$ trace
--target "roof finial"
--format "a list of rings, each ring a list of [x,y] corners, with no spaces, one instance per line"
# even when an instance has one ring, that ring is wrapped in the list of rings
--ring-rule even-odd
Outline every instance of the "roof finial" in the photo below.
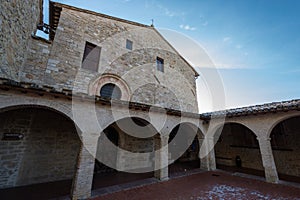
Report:
[[[154,19],[151,19],[152,22],[151,27],[154,27]]]

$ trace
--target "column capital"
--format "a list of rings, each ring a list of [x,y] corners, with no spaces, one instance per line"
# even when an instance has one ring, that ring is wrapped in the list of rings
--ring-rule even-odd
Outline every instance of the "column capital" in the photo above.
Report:
[[[215,137],[213,136],[206,136],[202,139],[207,140],[215,140]]]
[[[160,137],[164,139],[169,139],[169,134],[161,134]]]
[[[271,141],[271,138],[266,136],[260,137],[258,136],[256,139],[259,141]]]
[[[168,141],[169,139],[169,134],[159,134],[159,139],[162,141]]]

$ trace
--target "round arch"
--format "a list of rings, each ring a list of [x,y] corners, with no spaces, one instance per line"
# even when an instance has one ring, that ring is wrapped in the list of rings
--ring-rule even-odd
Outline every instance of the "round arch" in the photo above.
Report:
[[[275,163],[279,178],[283,180],[291,181],[299,183],[300,172],[299,171],[300,166],[299,162],[300,156],[300,138],[299,134],[300,126],[300,115],[292,115],[284,116],[280,122],[275,125],[272,129],[270,134],[272,151],[273,151],[273,155]]]
[[[288,113],[284,113],[284,115],[280,115],[280,116],[276,118],[270,127],[267,135],[269,138],[274,128],[279,124],[284,121],[289,119],[290,118],[296,117],[300,117],[300,115],[299,110],[298,112]]]
[[[216,162],[217,168],[231,171],[235,171],[264,176],[264,170],[258,142],[256,134],[252,130],[246,126],[242,124],[234,122],[226,122],[223,126],[219,126],[214,135],[215,145],[214,149],[215,151]]]
[[[92,95],[100,95],[101,88],[106,85],[109,84],[113,84],[120,89],[120,99],[125,101],[129,101],[131,96],[131,92],[130,88],[126,82],[125,80],[124,80],[120,77],[114,74],[102,74],[102,75],[98,77],[93,81],[91,83],[89,86],[89,94]]]
[[[76,128],[77,132],[77,134],[80,136],[82,132],[82,131],[78,124],[73,120],[73,116],[71,110],[72,109],[68,107],[59,103],[52,104],[47,102],[41,102],[34,104],[33,104],[29,102],[19,102],[15,103],[10,103],[5,106],[0,105],[0,113],[8,111],[13,110],[28,108],[33,108],[46,110],[51,111],[63,116],[73,122]]]
[[[139,160],[139,156],[152,156],[149,154],[154,154],[153,150],[154,146],[154,138],[159,136],[159,134],[155,127],[149,122],[143,118],[135,117],[124,117],[113,122],[105,126],[101,134],[100,135],[99,140],[106,146],[106,150],[103,149],[101,155],[106,156],[103,152],[110,151],[118,152],[118,154],[124,154],[122,159],[129,155],[127,160],[125,159],[126,162],[130,164],[130,157],[132,152]],[[112,128],[117,132],[118,136],[118,144],[116,145],[109,139],[108,135],[109,133],[104,134],[107,130],[111,129]],[[119,171],[124,171],[131,170],[118,165],[109,167],[115,167]],[[100,160],[105,162],[105,160],[101,160],[101,156],[99,156]],[[130,167],[136,167],[135,165]],[[131,162],[134,163],[134,161]]]
[[[43,105],[29,104],[16,104],[0,108],[0,127],[1,133],[0,146],[8,149],[7,153],[8,160],[12,165],[8,168],[5,161],[0,162],[1,174],[12,173],[10,181],[6,183],[3,187],[13,187],[24,186],[24,190],[20,191],[21,193],[27,189],[32,190],[32,184],[40,185],[38,187],[43,188],[43,184],[49,184],[54,188],[53,193],[39,193],[36,195],[41,195],[40,199],[47,198],[52,198],[57,197],[62,194],[68,195],[72,185],[72,180],[74,177],[79,152],[81,144],[80,138],[77,132],[79,129],[70,117],[66,113],[54,108]],[[62,180],[65,184],[64,187],[57,187]],[[18,139],[14,138],[13,135],[23,135]],[[15,154],[9,151],[13,146]],[[0,177],[4,183],[4,177]],[[61,170],[57,171],[58,166]]]
[[[34,108],[47,110],[52,111],[61,115],[62,115],[72,121],[72,119],[68,112],[65,111],[65,109],[59,109],[53,107],[40,104],[30,104],[22,103],[24,104],[19,104],[11,105],[3,107],[0,107],[0,113],[12,110],[15,110],[27,108]],[[57,107],[59,108],[59,106]]]
[[[169,124],[168,128],[170,129],[168,130],[173,130],[173,129],[181,124],[186,125],[190,127],[195,130],[199,129],[198,132],[204,136],[205,134],[204,135],[203,125],[202,127],[199,119],[189,118],[181,117],[178,122],[174,121],[174,123]]]
[[[112,185],[121,183],[124,178],[130,181],[134,181],[143,179],[153,177],[154,173],[155,139],[159,137],[155,127],[150,124],[147,120],[137,117],[125,117],[111,123],[104,128],[99,137],[96,158],[96,164],[99,172],[99,165],[102,172],[94,175],[93,182],[93,189],[109,185],[104,185],[103,179],[107,178],[112,179],[110,183]],[[138,137],[141,130],[144,135],[142,137]],[[149,137],[144,137],[148,134]]]
[[[199,159],[200,152],[200,148],[205,137],[203,133],[200,128],[193,123],[189,122],[182,122],[174,127],[170,133],[169,140],[169,145],[170,163],[169,170],[170,174],[174,174],[188,170],[197,169],[195,168],[200,168],[200,157]]]
[[[221,132],[217,132],[221,129],[221,131],[224,127],[225,126],[229,124],[236,124],[241,126],[247,129],[257,137],[258,137],[257,133],[247,124],[242,122],[236,121],[228,121],[228,120],[222,123],[219,123],[215,124],[211,130],[210,134],[212,134],[212,137],[216,139],[218,139],[219,135],[217,134]]]

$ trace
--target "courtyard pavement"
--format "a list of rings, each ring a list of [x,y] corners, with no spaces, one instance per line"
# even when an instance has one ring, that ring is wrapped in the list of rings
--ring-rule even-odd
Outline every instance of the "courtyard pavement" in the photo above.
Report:
[[[109,194],[109,189],[106,194],[93,193],[99,197],[92,198],[92,200],[162,200],[204,200],[208,199],[217,200],[242,199],[253,199],[277,200],[296,199],[300,200],[300,188],[298,184],[290,184],[282,181],[280,184],[272,184],[262,181],[262,178],[249,175],[245,175],[238,173],[230,173],[218,170],[213,172],[197,172],[188,176],[174,177],[168,181],[162,182],[158,182],[151,179],[145,180],[144,184],[140,182],[142,186],[134,185],[131,187],[128,185],[123,187],[120,185],[113,192],[113,188],[111,188],[113,193]],[[124,189],[121,192],[120,189]]]

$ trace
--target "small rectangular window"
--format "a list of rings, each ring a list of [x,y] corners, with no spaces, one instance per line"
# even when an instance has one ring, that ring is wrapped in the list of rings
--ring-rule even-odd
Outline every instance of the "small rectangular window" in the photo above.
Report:
[[[132,50],[133,46],[133,42],[127,39],[126,42],[126,48],[130,50]]]
[[[164,60],[161,58],[157,57],[156,63],[157,65],[157,70],[159,71],[164,72]]]
[[[100,57],[101,47],[98,46],[88,42],[86,42],[83,58],[82,63],[82,68],[97,72],[98,70],[99,61]]]

